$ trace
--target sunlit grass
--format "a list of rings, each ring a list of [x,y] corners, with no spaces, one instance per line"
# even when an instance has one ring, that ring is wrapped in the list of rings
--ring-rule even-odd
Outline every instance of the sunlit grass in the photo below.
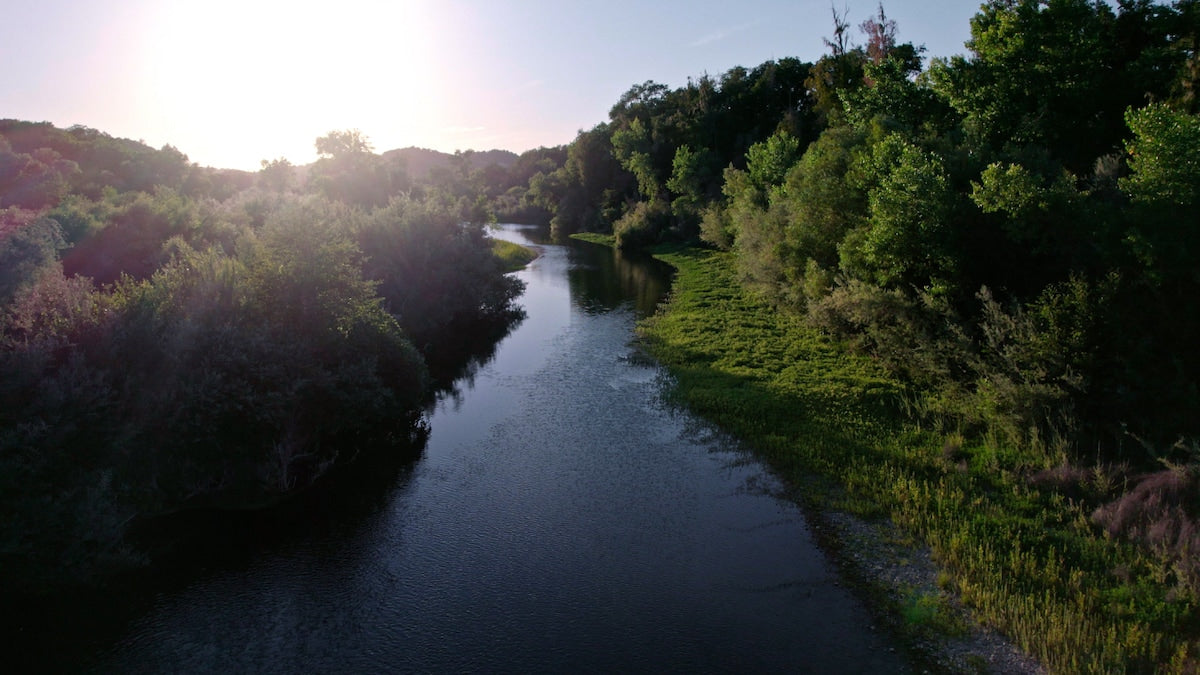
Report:
[[[1006,634],[1019,646],[1056,672],[1185,671],[1194,666],[1200,613],[1194,593],[1175,586],[1165,562],[1106,536],[1079,506],[1057,494],[1040,492],[1022,479],[1036,460],[1015,448],[918,428],[903,415],[904,388],[867,358],[848,355],[797,318],[777,312],[740,290],[729,254],[682,249],[659,256],[679,268],[668,307],[639,327],[647,348],[676,378],[675,397],[691,409],[751,443],[781,476],[799,485],[814,474],[833,479],[843,490],[808,496],[818,507],[846,509],[865,517],[886,516],[931,548],[946,584],[983,620]],[[916,598],[902,619],[939,627],[942,614],[929,599]]]
[[[510,272],[522,269],[540,254],[535,250],[512,242],[501,240],[494,240],[492,246],[493,253],[502,261],[505,270]]]

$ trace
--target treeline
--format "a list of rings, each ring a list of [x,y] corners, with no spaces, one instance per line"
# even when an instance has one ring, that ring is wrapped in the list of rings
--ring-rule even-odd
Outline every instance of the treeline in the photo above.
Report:
[[[303,175],[284,161],[266,162],[258,174],[198,168],[171,146],[158,150],[87,129],[0,121],[0,483],[0,562],[5,590],[74,581],[144,562],[127,537],[130,527],[148,517],[197,508],[260,508],[304,489],[361,452],[388,452],[419,434],[419,416],[432,391],[486,339],[499,337],[520,314],[511,303],[521,289],[495,255],[481,223],[475,198],[431,179],[413,181],[384,164],[358,132],[334,132],[316,141],[322,158]]]
[[[897,25],[881,9],[854,29],[837,11],[827,53],[813,65],[785,59],[694,81],[674,90],[651,82],[633,87],[610,111],[609,121],[578,135],[558,169],[533,175],[523,196],[551,212],[558,231],[612,231],[622,246],[698,240],[735,256],[741,279],[781,311],[794,312],[854,350],[872,355],[913,386],[906,405],[920,423],[982,439],[1022,458],[1010,469],[1034,473],[1042,486],[1094,506],[1096,523],[1180,560],[1197,583],[1200,503],[1200,350],[1200,119],[1196,95],[1200,80],[1200,2],[1138,0],[991,0],[973,17],[967,55],[926,61],[923,48],[898,41]]]
[[[560,167],[532,175],[523,197],[547,209],[559,231],[611,231],[624,246],[694,239],[736,253],[743,279],[785,310],[799,312],[858,348],[870,351],[915,382],[946,394],[937,403],[962,423],[983,425],[1016,442],[1112,458],[1141,459],[1146,451],[1134,435],[1154,449],[1200,433],[1196,314],[1197,190],[1199,144],[1195,91],[1200,74],[1195,47],[1200,11],[1195,1],[1122,0],[1116,8],[1083,0],[988,2],[972,20],[968,55],[935,60],[924,68],[923,48],[897,42],[897,26],[882,10],[859,26],[866,44],[854,47],[848,19],[835,12],[829,53],[813,65],[785,59],[690,82],[677,90],[653,82],[635,86],[611,109],[609,122],[578,134]]]

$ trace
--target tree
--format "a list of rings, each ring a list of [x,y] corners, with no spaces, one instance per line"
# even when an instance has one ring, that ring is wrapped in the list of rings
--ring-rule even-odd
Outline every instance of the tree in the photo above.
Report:
[[[335,130],[315,140],[315,147],[320,156],[336,159],[349,158],[367,155],[373,153],[373,147],[365,135],[357,129],[350,130]]]
[[[897,24],[894,19],[887,19],[882,3],[879,3],[877,16],[866,19],[859,25],[860,31],[867,36],[866,52],[868,59],[873,63],[878,65],[888,58],[896,45]],[[835,26],[838,18],[835,13]]]
[[[717,173],[714,169],[713,154],[706,148],[702,148],[695,152],[686,144],[677,148],[673,164],[672,175],[665,186],[677,196],[677,201],[683,199],[690,208],[696,208],[708,195],[714,186],[714,179]]]
[[[1134,137],[1126,143],[1130,175],[1119,180],[1120,186],[1132,199],[1136,208],[1129,239],[1137,253],[1156,281],[1173,280],[1185,282],[1187,286],[1180,293],[1195,296],[1195,257],[1200,248],[1200,116],[1173,111],[1163,104],[1153,104],[1139,110],[1130,110],[1125,114]]]
[[[835,270],[839,262],[839,248],[848,233],[865,222],[867,215],[867,197],[864,188],[854,180],[850,170],[857,164],[856,156],[864,151],[865,137],[860,131],[845,127],[826,131],[817,141],[808,147],[800,161],[787,175],[786,187],[774,201],[788,213],[786,237],[792,259],[790,263],[799,274],[811,259],[824,269]]]
[[[653,198],[658,195],[661,185],[659,177],[655,169],[653,154],[655,149],[650,129],[640,118],[635,118],[625,127],[614,131],[612,138],[613,153],[625,169],[636,177],[640,193],[647,198]]]
[[[795,164],[799,157],[799,140],[786,132],[777,132],[765,141],[752,145],[747,153],[747,172],[753,184],[765,194],[771,187],[783,184],[788,171]]]
[[[840,92],[855,89],[863,84],[863,68],[867,58],[862,48],[850,48],[847,35],[849,26],[844,10],[842,14],[831,8],[834,22],[834,39],[823,39],[832,52],[824,56],[813,65],[805,83],[814,99],[813,107],[822,126],[833,126],[841,123],[843,114]]]
[[[1122,116],[1124,108],[1142,102],[1152,81],[1132,82],[1124,75],[1144,49],[1122,50],[1117,33],[1118,21],[1108,4],[1089,0],[990,0],[971,21],[970,58],[957,57],[936,63],[930,74],[935,87],[964,118],[964,126],[973,147],[994,151],[1029,146],[1042,146],[1078,176],[1090,171],[1097,157],[1116,151],[1125,132]]]
[[[1172,111],[1165,104],[1154,104],[1138,110],[1128,109],[1125,118],[1134,137],[1125,143],[1131,175],[1120,180],[1120,184],[1135,201],[1146,203],[1161,202],[1188,209],[1200,205],[1200,116]]]
[[[285,192],[289,190],[293,182],[294,176],[294,167],[287,158],[279,158],[271,161],[262,159],[259,174],[260,183],[269,190],[276,192]]]
[[[891,288],[920,287],[949,280],[955,264],[949,226],[954,196],[941,158],[910,143],[898,135],[891,135],[873,147],[872,154],[865,162],[865,183],[871,186],[868,192],[868,224],[853,244],[842,247],[842,267],[881,286]]]
[[[315,147],[321,156],[311,169],[313,185],[330,199],[366,207],[377,207],[387,203],[394,190],[395,179],[379,156],[374,154],[369,140],[357,129],[332,132],[315,140]]]

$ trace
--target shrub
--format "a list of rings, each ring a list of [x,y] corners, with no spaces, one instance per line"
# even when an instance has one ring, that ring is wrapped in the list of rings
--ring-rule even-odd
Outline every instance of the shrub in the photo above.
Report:
[[[21,288],[31,283],[41,270],[57,260],[58,251],[65,246],[60,225],[50,218],[39,218],[18,228],[6,235],[0,235],[0,306],[7,304]]]
[[[638,202],[613,224],[613,232],[618,247],[625,249],[647,246],[658,242],[671,225],[670,206],[662,200],[655,199],[650,201]]]
[[[505,330],[520,314],[511,304],[523,288],[519,280],[506,274],[503,264],[492,252],[492,245],[481,224],[462,223],[451,210],[434,204],[394,199],[388,207],[376,211],[355,226],[355,237],[362,250],[369,253],[363,264],[365,277],[373,281],[385,307],[436,369],[443,362],[454,361],[475,339]]]
[[[1124,538],[1135,542],[1155,553],[1173,567],[1176,583],[1193,597],[1200,596],[1200,465],[1174,467],[1140,477],[1133,488],[1117,499],[1099,507],[1092,513],[1092,520],[1112,536]]]

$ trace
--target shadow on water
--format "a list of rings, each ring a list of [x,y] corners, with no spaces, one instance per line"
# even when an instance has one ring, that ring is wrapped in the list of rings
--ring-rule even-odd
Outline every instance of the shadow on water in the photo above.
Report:
[[[427,444],[429,429],[424,420],[418,420],[407,438],[388,438],[366,444],[352,460],[334,469],[317,484],[270,508],[254,510],[189,510],[135,522],[128,533],[129,544],[148,562],[144,567],[111,577],[99,588],[74,588],[69,591],[0,597],[6,611],[0,613],[0,644],[10,656],[5,664],[19,672],[74,672],[94,667],[94,661],[127,632],[129,624],[150,610],[157,597],[172,594],[221,574],[247,574],[254,561],[274,552],[285,552],[309,540],[334,542],[350,538],[377,517],[394,495],[406,489]],[[494,358],[497,345],[521,323],[525,313],[517,310],[460,333],[461,338],[441,344],[430,367],[436,398],[461,396],[462,387],[470,388],[478,371]]]
[[[527,316],[523,310],[516,308],[499,317],[495,317],[471,327],[454,332],[453,336],[442,342],[426,356],[427,362],[433,382],[431,401],[445,397],[456,399],[461,397],[464,388],[469,389],[474,385],[475,377],[495,356],[498,345],[520,325]]]
[[[172,594],[217,575],[247,573],[254,561],[268,553],[288,550],[313,537],[332,542],[351,534],[381,509],[392,495],[405,489],[428,441],[428,429],[422,424],[414,428],[410,439],[393,440],[382,446],[364,449],[355,460],[336,469],[316,485],[272,508],[253,511],[219,510],[194,510],[146,520],[131,529],[129,542],[147,557],[147,567],[110,578],[99,588],[78,588],[69,592],[0,598],[6,611],[0,613],[0,645],[5,645],[8,672],[78,672],[95,666],[94,661],[126,633],[131,622],[148,611],[159,596]]]

